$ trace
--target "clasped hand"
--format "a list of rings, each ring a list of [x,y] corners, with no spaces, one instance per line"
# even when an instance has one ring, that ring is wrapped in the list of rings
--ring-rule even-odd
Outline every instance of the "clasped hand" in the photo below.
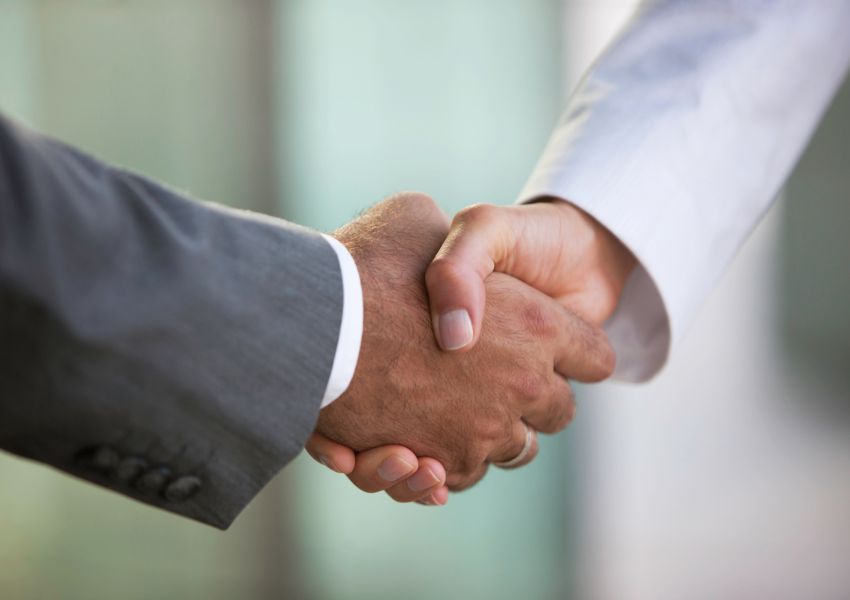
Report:
[[[463,490],[481,479],[491,463],[528,464],[537,454],[536,433],[556,433],[570,424],[576,408],[568,378],[590,383],[607,378],[614,370],[615,355],[600,326],[616,308],[618,298],[635,260],[622,244],[588,215],[561,199],[508,208],[477,204],[462,211],[451,221],[426,195],[405,193],[384,201],[333,234],[351,251],[360,272],[364,303],[364,329],[358,366],[347,392],[320,413],[316,431],[306,447],[312,456],[333,470],[347,474],[354,484],[368,493],[385,490],[397,501],[445,504],[449,491]]]

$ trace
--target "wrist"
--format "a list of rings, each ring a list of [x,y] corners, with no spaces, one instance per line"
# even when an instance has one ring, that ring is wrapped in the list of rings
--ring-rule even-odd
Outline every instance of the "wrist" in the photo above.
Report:
[[[606,227],[591,215],[569,201],[556,197],[546,197],[539,200],[553,206],[558,213],[569,239],[581,241],[577,244],[571,244],[580,264],[576,271],[583,275],[585,285],[592,283],[596,298],[592,318],[597,324],[605,321],[614,311],[628,279],[637,264],[637,260],[625,244]]]
[[[375,352],[376,343],[381,344],[383,340],[385,323],[382,318],[391,311],[392,307],[385,306],[386,288],[385,278],[389,270],[378,243],[368,237],[372,232],[359,226],[358,220],[343,226],[329,234],[348,251],[358,271],[361,297],[361,355],[348,388],[334,404],[339,405],[349,405],[356,396],[361,394],[360,389],[372,378],[370,362],[370,357]]]

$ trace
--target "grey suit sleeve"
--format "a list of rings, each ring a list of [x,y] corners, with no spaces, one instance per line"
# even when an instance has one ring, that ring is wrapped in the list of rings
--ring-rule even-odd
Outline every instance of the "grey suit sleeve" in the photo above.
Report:
[[[24,129],[0,116],[0,447],[161,508],[225,529],[265,484],[300,451],[313,428],[332,365],[339,331],[343,292],[337,256],[321,235],[286,222],[196,202],[136,175],[103,164],[67,146]]]

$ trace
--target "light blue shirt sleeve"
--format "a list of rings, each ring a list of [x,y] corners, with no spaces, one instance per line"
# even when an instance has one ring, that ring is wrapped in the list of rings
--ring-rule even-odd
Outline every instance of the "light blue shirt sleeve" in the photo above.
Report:
[[[519,198],[522,203],[544,195],[565,198],[591,214],[621,239],[640,260],[606,329],[618,354],[617,379],[642,382],[656,374],[741,245],[769,207],[800,156],[845,75],[850,61],[850,0],[659,0],[644,3],[589,71],[571,99],[540,160]]]

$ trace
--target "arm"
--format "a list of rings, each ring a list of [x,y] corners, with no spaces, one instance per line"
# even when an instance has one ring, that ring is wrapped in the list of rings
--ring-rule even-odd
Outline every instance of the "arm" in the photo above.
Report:
[[[287,223],[197,203],[137,176],[104,165],[68,147],[0,120],[0,446],[145,502],[223,528],[283,465],[297,454],[318,420],[318,431],[363,452],[397,439],[424,458],[418,465],[440,467],[424,488],[404,490],[403,497],[411,501],[445,484],[459,490],[481,478],[489,461],[508,461],[528,445],[527,423],[538,431],[554,431],[567,425],[574,407],[569,386],[551,366],[569,361],[578,379],[598,379],[609,374],[613,357],[603,333],[574,319],[552,300],[505,275],[490,286],[494,333],[476,356],[461,360],[441,352],[432,342],[422,276],[449,225],[444,213],[426,196],[406,193],[380,204],[341,230],[330,244],[321,236]],[[349,290],[363,300],[355,346],[336,381],[340,340],[346,339]],[[565,345],[568,335],[581,343]],[[523,326],[532,317],[535,328]]]
[[[842,0],[749,2],[713,0],[661,0],[646,2],[590,70],[574,95],[519,200],[527,206],[511,207],[476,206],[457,215],[448,238],[427,274],[435,335],[445,350],[469,351],[478,338],[485,300],[484,282],[492,271],[507,272],[542,290],[591,322],[604,322],[617,354],[616,377],[632,381],[646,380],[661,369],[671,349],[739,247],[770,204],[798,158],[845,73],[850,59],[850,4]],[[466,311],[469,326],[441,327],[441,316]],[[325,452],[346,460],[346,449],[316,441]]]
[[[67,146],[30,132],[0,117],[0,446],[142,501],[224,529],[273,475],[297,454],[314,427],[329,381],[338,340],[344,292],[335,250],[319,235],[282,221],[195,202],[136,175],[106,166]]]
[[[617,377],[640,382],[655,374],[742,243],[769,207],[806,145],[850,64],[850,3],[841,0],[748,2],[709,0],[660,0],[646,2],[586,75],[573,97],[521,196],[522,202],[546,196],[568,200],[594,217],[624,243],[640,262],[621,295],[619,309],[605,326],[618,354]]]

